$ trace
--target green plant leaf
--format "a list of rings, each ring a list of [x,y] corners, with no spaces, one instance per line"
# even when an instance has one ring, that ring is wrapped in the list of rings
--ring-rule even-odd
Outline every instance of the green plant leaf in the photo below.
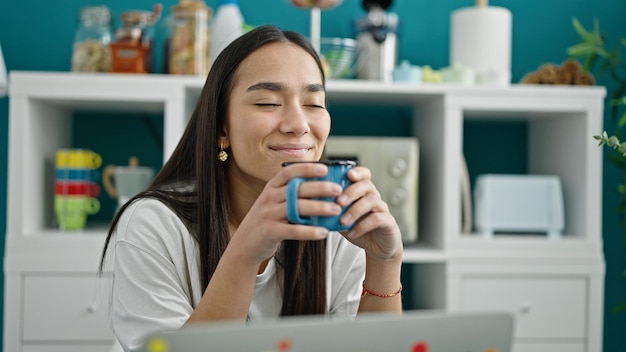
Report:
[[[611,107],[612,106],[626,105],[626,96],[625,96],[618,99],[613,99],[610,103]]]
[[[618,121],[618,127],[621,128],[625,126],[626,124],[626,112],[622,114]]]
[[[619,49],[620,48],[616,47],[609,53],[607,53],[606,59],[607,57],[607,62],[611,67],[615,67],[619,65],[620,60]]]
[[[625,311],[626,311],[626,303],[624,303],[619,305],[618,305],[614,307],[613,312],[614,313],[621,313]]]
[[[593,41],[595,39],[594,38],[593,34],[586,30],[582,25],[579,20],[575,17],[572,18],[572,23],[576,31],[584,41],[589,42]]]
[[[591,55],[596,53],[596,49],[594,45],[592,43],[586,42],[582,42],[577,44],[576,44],[567,48],[567,54],[574,57],[579,57],[584,56]]]
[[[588,56],[587,56],[583,64],[583,71],[586,72],[591,72],[591,70],[595,63],[597,58],[597,55],[593,54]]]
[[[593,36],[593,40],[600,46],[604,46],[604,41],[602,36],[600,30],[599,22],[597,18],[594,18],[593,27],[594,27],[592,35]]]
[[[623,169],[625,164],[623,161],[624,158],[620,155],[616,153],[612,153],[612,154],[608,156],[609,161],[613,164],[619,169]]]

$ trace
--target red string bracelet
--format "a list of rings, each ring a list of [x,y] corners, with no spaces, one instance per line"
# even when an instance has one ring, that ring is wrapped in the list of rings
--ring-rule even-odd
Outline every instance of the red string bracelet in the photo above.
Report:
[[[388,298],[393,297],[401,293],[402,291],[402,284],[400,284],[400,287],[396,292],[388,294],[383,294],[372,291],[366,288],[363,281],[362,292],[361,298],[362,296],[362,298],[368,295],[374,296],[382,298]]]

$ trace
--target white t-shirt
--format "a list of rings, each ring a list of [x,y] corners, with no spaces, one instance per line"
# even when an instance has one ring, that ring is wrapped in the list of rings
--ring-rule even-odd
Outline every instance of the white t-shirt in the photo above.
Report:
[[[195,241],[181,220],[163,203],[154,199],[141,199],[130,205],[121,217],[112,240],[114,273],[111,310],[112,326],[118,340],[126,351],[140,349],[146,338],[153,334],[178,330],[187,320],[199,302],[203,294],[199,272],[199,264]],[[360,300],[361,286],[365,273],[365,252],[349,242],[337,232],[331,232],[327,240],[326,259],[327,314],[332,317],[355,318]],[[249,310],[250,321],[268,318],[278,318],[282,304],[282,297],[278,277],[283,272],[277,269],[278,264],[273,258],[262,274],[257,275],[255,290]]]

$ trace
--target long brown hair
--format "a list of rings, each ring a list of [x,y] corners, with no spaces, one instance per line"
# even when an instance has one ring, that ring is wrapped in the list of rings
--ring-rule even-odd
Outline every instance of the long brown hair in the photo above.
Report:
[[[219,150],[218,139],[226,123],[228,99],[232,88],[234,75],[241,62],[259,47],[274,42],[289,42],[300,46],[315,59],[325,82],[322,65],[316,52],[305,37],[295,32],[281,30],[272,26],[260,26],[241,36],[223,50],[214,62],[185,131],[172,155],[146,190],[138,194],[120,208],[111,223],[101,257],[100,272],[103,271],[106,253],[121,215],[131,202],[139,198],[151,197],[162,201],[181,218],[198,244],[202,285],[206,288],[229,241],[229,185],[226,168],[229,162],[219,162],[217,156]],[[326,309],[325,241],[290,241],[283,242],[277,261],[283,269],[283,301],[281,315],[323,314]]]

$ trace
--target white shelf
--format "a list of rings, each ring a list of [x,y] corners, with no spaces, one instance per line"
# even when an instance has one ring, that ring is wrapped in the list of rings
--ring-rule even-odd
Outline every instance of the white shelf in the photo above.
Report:
[[[584,292],[577,292],[583,301],[586,322],[575,321],[576,326],[586,326],[584,340],[539,339],[540,345],[548,350],[561,343],[574,345],[582,351],[601,351],[604,264],[601,227],[602,153],[591,136],[602,131],[605,89],[601,87],[572,87],[516,85],[504,88],[444,85],[386,84],[369,81],[331,80],[327,82],[328,104],[387,105],[409,107],[413,112],[413,135],[419,139],[420,153],[418,243],[406,245],[403,261],[415,268],[415,301],[419,307],[458,310],[469,309],[464,304],[467,291],[477,277],[495,280],[495,285],[506,282],[520,283],[530,277],[529,297],[534,297],[533,287],[545,287],[544,277],[561,279],[564,288],[571,284],[568,278],[577,277],[574,287],[583,287]],[[104,226],[73,233],[63,232],[53,228],[52,187],[55,149],[71,146],[72,114],[77,111],[154,112],[164,114],[164,161],[168,158],[182,134],[204,84],[204,78],[166,75],[82,74],[60,72],[13,72],[10,77],[9,161],[5,271],[6,288],[5,335],[5,350],[19,350],[23,344],[38,343],[18,339],[23,335],[22,314],[24,278],[30,275],[89,275],[95,273],[106,233]],[[561,239],[549,239],[544,236],[497,235],[491,238],[461,233],[461,189],[460,182],[464,120],[483,119],[491,121],[526,121],[528,128],[528,173],[558,175],[562,182],[565,204],[565,228]]]
[[[601,200],[601,151],[590,136],[601,129],[604,88],[514,85],[506,88],[474,87],[437,84],[428,85],[381,83],[370,81],[330,80],[327,85],[329,103],[396,104],[412,107],[414,111],[414,134],[419,138],[421,151],[419,245],[434,251],[453,248],[478,248],[487,245],[479,236],[460,235],[460,187],[457,181],[462,145],[462,125],[464,119],[482,118],[495,120],[524,119],[530,123],[529,164],[532,173],[556,174],[562,178],[566,201],[566,222],[564,239],[577,238],[580,245],[575,247],[563,241],[563,248],[580,247],[583,253],[591,247],[596,254],[601,248]],[[42,233],[54,233],[51,206],[34,207],[30,204],[51,204],[52,199],[49,181],[54,149],[70,146],[71,114],[75,111],[139,111],[162,112],[164,116],[164,161],[170,155],[181,135],[204,83],[203,78],[186,76],[111,74],[82,74],[59,72],[11,72],[11,114],[9,191],[8,232],[7,248],[15,247],[22,238]],[[552,248],[558,255],[560,243],[543,244],[524,239],[521,243],[533,243],[529,247]],[[494,247],[513,246],[505,241],[493,241]],[[408,258],[421,258],[419,254],[411,254]],[[553,138],[557,133],[569,138]],[[423,259],[429,261],[432,255],[426,254]],[[19,160],[37,161],[22,164]]]

